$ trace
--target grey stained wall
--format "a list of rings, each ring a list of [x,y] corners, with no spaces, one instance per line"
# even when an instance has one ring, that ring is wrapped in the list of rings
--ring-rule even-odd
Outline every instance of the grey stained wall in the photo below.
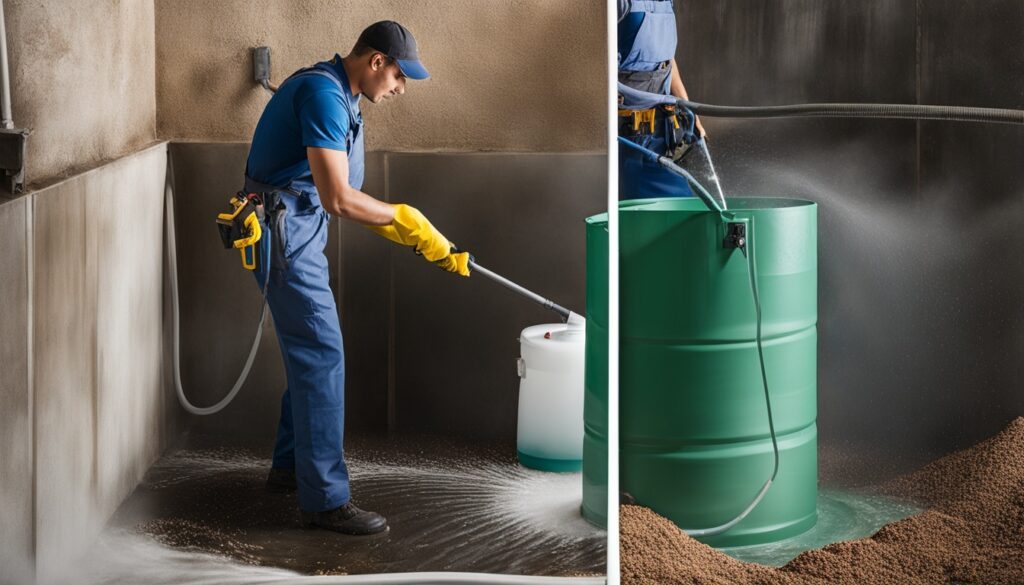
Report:
[[[4,310],[0,311],[0,359],[4,372],[0,379],[0,398],[5,406],[0,411],[0,493],[0,583],[23,583],[31,579],[33,574],[33,455],[32,364],[30,355],[31,325],[29,310],[30,299],[31,207],[29,200],[24,199],[0,206],[0,296],[4,301]]]
[[[527,325],[555,321],[558,317],[478,276],[465,279],[441,271],[401,248],[350,222],[334,220],[327,252],[332,268],[332,285],[338,298],[346,349],[346,423],[351,431],[417,431],[481,437],[513,438],[516,421],[518,334]],[[605,156],[582,154],[423,154],[375,153],[369,157],[366,190],[384,199],[416,205],[453,241],[469,250],[484,265],[581,313],[584,309],[584,217],[601,211],[605,201]],[[259,295],[252,278],[242,270],[236,253],[222,249],[211,219],[239,186],[248,144],[173,144],[183,321],[183,377],[196,402],[208,405],[219,399],[235,379],[248,350],[258,313]],[[251,379],[231,406],[220,415],[196,420],[198,428],[214,433],[245,434],[271,442],[285,380],[280,355],[269,319]]]
[[[0,428],[4,441],[0,461],[0,583],[24,583],[35,573],[41,582],[67,581],[66,561],[82,553],[166,445],[165,428],[175,420],[163,401],[162,249],[152,241],[161,235],[166,145],[158,145],[0,206],[0,264],[4,309],[0,314],[1,349],[4,367],[0,390],[5,405]]]
[[[10,59],[13,118],[18,127],[33,130],[28,142],[26,176],[31,186],[40,186],[136,151],[156,139],[155,54],[155,9],[152,1],[126,0],[65,0],[59,1],[9,0],[4,3]]]
[[[871,120],[706,120],[711,149],[727,194],[801,196],[820,203],[819,425],[823,447],[850,446],[902,467],[991,435],[1024,411],[1024,306],[1024,273],[1017,259],[1024,248],[1024,171],[1019,163],[1024,144],[1021,127],[954,123]],[[728,105],[766,105],[820,101],[915,103],[1024,108],[1024,5],[1017,0],[954,1],[878,0],[854,3],[795,0],[750,3],[689,0],[678,13],[680,44],[677,55],[690,96],[696,101]]]
[[[0,583],[65,582],[74,578],[65,572],[67,561],[82,553],[126,495],[131,492],[172,435],[176,412],[166,408],[163,377],[162,255],[157,239],[162,233],[162,190],[167,146],[155,143],[155,5],[146,1],[43,2],[15,0],[4,2],[11,80],[13,117],[16,126],[30,129],[26,167],[28,194],[12,201],[0,194],[0,354],[0,397],[4,402],[0,428]]]

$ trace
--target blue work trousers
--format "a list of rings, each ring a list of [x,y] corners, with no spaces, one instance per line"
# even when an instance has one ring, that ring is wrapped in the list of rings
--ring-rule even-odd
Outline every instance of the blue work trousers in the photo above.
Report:
[[[256,278],[261,287],[266,281],[266,295],[281,349],[288,384],[281,401],[281,412],[272,464],[276,468],[295,469],[300,509],[309,512],[327,511],[347,503],[350,497],[349,478],[343,448],[344,402],[344,355],[342,335],[335,300],[329,284],[328,262],[325,253],[330,221],[313,186],[293,184],[289,190],[265,195],[267,215]]]

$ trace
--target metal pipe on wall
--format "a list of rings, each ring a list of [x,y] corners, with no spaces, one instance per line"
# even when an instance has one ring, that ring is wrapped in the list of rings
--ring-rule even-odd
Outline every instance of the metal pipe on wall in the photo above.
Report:
[[[0,0],[0,114],[2,127],[6,129],[13,129],[14,125],[11,108],[11,98],[9,68],[6,35],[5,19],[3,5],[3,1]]]

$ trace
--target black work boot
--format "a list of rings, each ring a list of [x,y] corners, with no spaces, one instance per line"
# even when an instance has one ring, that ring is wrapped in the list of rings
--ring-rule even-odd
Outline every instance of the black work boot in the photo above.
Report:
[[[387,521],[383,516],[374,512],[361,510],[350,502],[329,511],[309,513],[302,510],[301,515],[303,527],[308,528],[318,527],[350,535],[368,535],[382,532],[388,529]]]
[[[272,493],[289,493],[297,490],[296,478],[294,469],[288,468],[276,468],[272,467],[269,472],[266,482],[266,491]]]

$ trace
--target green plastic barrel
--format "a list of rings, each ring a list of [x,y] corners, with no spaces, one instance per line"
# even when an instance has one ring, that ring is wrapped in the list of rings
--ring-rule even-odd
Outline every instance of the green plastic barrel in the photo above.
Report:
[[[756,319],[745,258],[740,250],[722,248],[727,226],[695,198],[624,201],[620,206],[620,487],[634,498],[687,530],[717,526],[730,520],[748,506],[772,471],[773,457],[756,344]],[[817,273],[816,205],[809,201],[767,198],[729,199],[730,212],[738,219],[746,219],[756,264],[763,314],[763,348],[780,456],[779,474],[762,501],[744,520],[724,534],[700,539],[716,547],[767,543],[796,535],[815,525],[817,496],[816,371]],[[597,416],[607,401],[606,389],[587,386],[585,416]],[[595,455],[600,449],[602,425],[588,419],[585,427]],[[596,485],[584,494],[584,514],[595,506],[587,500],[602,497]],[[588,295],[592,279],[608,281],[588,259]],[[602,222],[598,216],[588,227]]]

